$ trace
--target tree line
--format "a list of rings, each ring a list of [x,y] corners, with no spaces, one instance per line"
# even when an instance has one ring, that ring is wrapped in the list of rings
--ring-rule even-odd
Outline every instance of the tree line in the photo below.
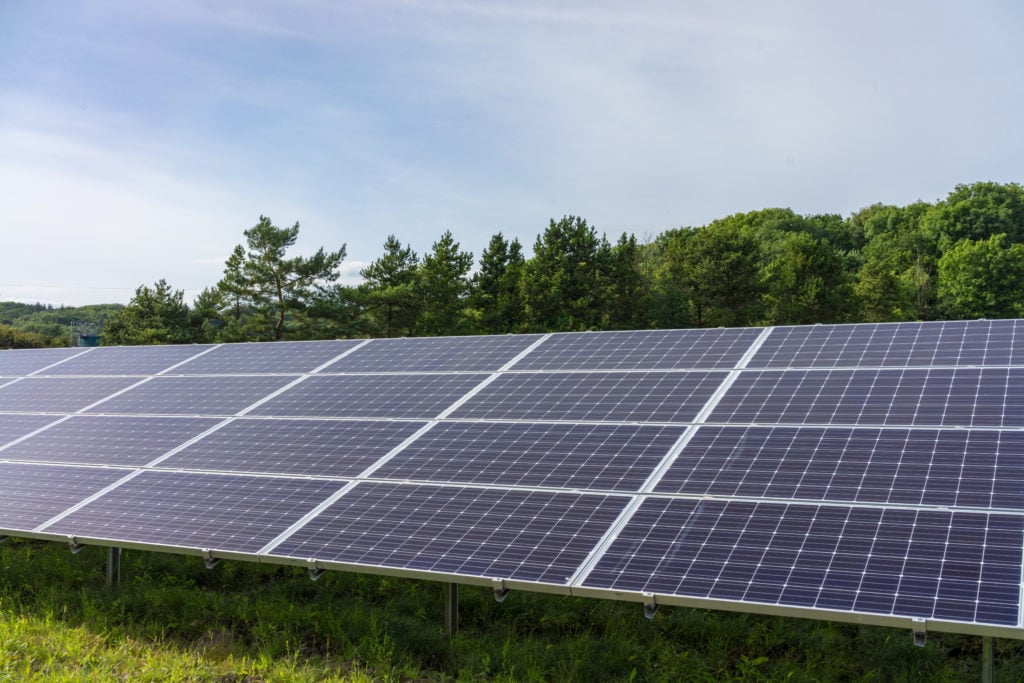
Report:
[[[298,236],[299,224],[283,229],[262,215],[227,259],[221,280],[203,291],[191,306],[164,279],[138,288],[129,304],[108,319],[103,329],[104,344],[133,344],[446,335],[583,330],[665,328],[1013,317],[1024,315],[1024,188],[1016,183],[981,182],[958,186],[942,201],[901,206],[874,204],[845,218],[835,214],[798,215],[789,209],[773,208],[728,216],[703,226],[671,229],[644,243],[626,232],[611,241],[583,218],[570,215],[554,220],[536,238],[529,258],[519,240],[495,233],[477,260],[447,230],[422,257],[392,234],[385,240],[381,256],[361,270],[362,283],[352,287],[336,282],[346,246],[305,257],[288,255]]]

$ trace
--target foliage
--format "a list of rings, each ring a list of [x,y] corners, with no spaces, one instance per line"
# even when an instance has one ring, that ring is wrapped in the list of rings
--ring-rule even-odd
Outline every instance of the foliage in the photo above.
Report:
[[[461,251],[449,230],[433,245],[431,252],[425,255],[418,270],[416,283],[418,298],[423,308],[417,326],[417,333],[428,336],[453,335],[469,332],[470,325],[466,310],[471,285],[468,275],[473,263],[473,253]]]
[[[968,185],[960,184],[943,200],[930,209],[922,219],[923,229],[944,251],[963,239],[979,241],[997,234],[1005,234],[1008,245],[1024,242],[1024,187],[1016,183],[1000,184],[992,182],[980,182]]]
[[[408,246],[403,246],[395,235],[389,235],[384,244],[385,254],[360,271],[364,281],[361,289],[365,310],[371,313],[376,320],[376,333],[388,337],[412,334],[421,308],[415,285],[419,261],[417,254]]]
[[[1024,244],[1006,245],[1006,235],[999,234],[983,240],[963,239],[943,254],[938,263],[938,297],[941,310],[945,316],[955,319],[1012,317],[1024,314]]]
[[[510,242],[499,232],[492,236],[488,245],[482,252],[479,271],[473,277],[470,302],[479,314],[478,326],[480,331],[486,334],[502,334],[517,331],[524,322],[524,304],[522,292],[522,280],[525,261],[519,241],[514,239]]]
[[[173,290],[165,279],[159,279],[152,289],[144,285],[139,286],[130,302],[107,321],[103,329],[102,344],[107,345],[134,345],[186,343],[190,341],[189,326],[189,310],[183,299],[183,290]]]
[[[337,270],[346,253],[345,245],[332,252],[327,252],[321,247],[310,257],[295,256],[288,258],[285,253],[297,242],[299,230],[298,221],[290,228],[277,228],[268,217],[261,215],[256,225],[244,231],[246,245],[237,245],[225,265],[224,276],[217,286],[237,326],[243,326],[243,338],[280,340],[284,338],[289,317],[304,311],[310,300],[339,277]],[[236,331],[229,336],[235,337],[240,333]]]

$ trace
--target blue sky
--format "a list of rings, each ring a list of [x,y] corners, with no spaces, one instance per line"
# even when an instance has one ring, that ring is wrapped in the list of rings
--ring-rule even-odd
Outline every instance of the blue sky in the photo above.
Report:
[[[136,286],[164,278],[190,298],[219,279],[226,255],[263,213],[282,226],[301,223],[298,253],[348,244],[343,280],[355,283],[361,266],[378,257],[389,232],[422,253],[447,229],[477,257],[494,231],[517,237],[528,247],[553,217],[576,214],[613,238],[625,230],[647,239],[668,228],[701,224],[732,213],[782,205],[801,213],[849,213],[877,201],[899,204],[942,199],[958,182],[1024,182],[1024,4],[1011,0],[826,3],[808,1],[606,2],[334,1],[244,2],[88,0],[0,2],[0,300],[77,304],[128,301]]]

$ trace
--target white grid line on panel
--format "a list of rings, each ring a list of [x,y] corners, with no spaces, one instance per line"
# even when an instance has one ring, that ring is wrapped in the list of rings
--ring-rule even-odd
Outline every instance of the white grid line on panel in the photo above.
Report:
[[[27,376],[31,376],[36,375],[44,371],[79,357],[91,351],[97,347],[90,347],[79,353],[71,355],[26,375]]]
[[[644,483],[639,492],[621,513],[617,519],[568,581],[568,585],[575,586],[582,584],[639,508],[647,494],[651,493],[674,462],[687,443],[693,438],[702,422],[707,419],[739,376],[740,372],[751,360],[775,328],[766,327],[723,380],[716,392],[711,395],[700,412],[694,417],[694,424],[685,431]]]

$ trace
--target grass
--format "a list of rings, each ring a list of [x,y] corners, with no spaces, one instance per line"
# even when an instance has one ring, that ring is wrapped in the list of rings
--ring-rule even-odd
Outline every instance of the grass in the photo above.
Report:
[[[461,587],[459,632],[451,642],[443,635],[443,587],[438,583],[331,572],[314,584],[303,569],[228,562],[208,571],[200,558],[124,551],[121,586],[105,586],[105,548],[87,548],[73,557],[61,544],[13,540],[0,547],[0,680],[97,681],[429,681],[959,681],[980,679],[981,638],[930,633],[926,647],[914,647],[910,632],[866,626],[664,607],[648,622],[637,604],[514,592],[500,605],[486,588]],[[1024,677],[1024,643],[1000,639],[996,644],[996,681],[1017,681]]]

